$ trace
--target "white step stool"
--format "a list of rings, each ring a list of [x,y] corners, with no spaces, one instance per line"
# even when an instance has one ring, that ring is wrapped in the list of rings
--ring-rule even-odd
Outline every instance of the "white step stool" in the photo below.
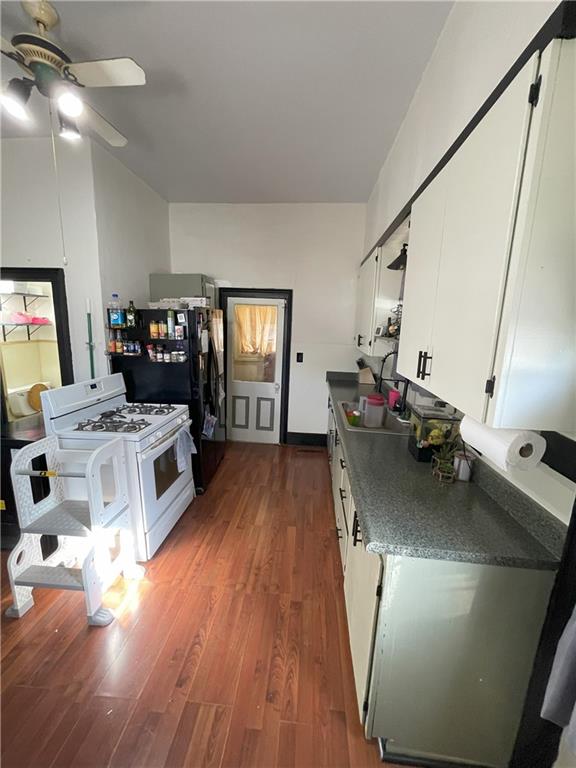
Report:
[[[33,605],[32,589],[38,587],[84,591],[89,625],[106,626],[113,620],[115,614],[102,606],[102,595],[121,573],[128,578],[142,578],[145,569],[135,563],[129,517],[126,466],[123,441],[119,437],[94,450],[83,451],[60,449],[58,437],[50,436],[20,449],[12,462],[11,475],[21,533],[20,540],[8,558],[7,566],[14,603],[6,612],[7,616],[21,618]],[[31,477],[44,477],[50,480],[50,494],[39,502],[33,500]],[[86,499],[67,499],[64,478],[84,480]],[[42,534],[58,537],[58,550],[43,560],[40,541]],[[45,455],[48,471],[32,470],[32,460]],[[113,499],[105,499],[103,480],[105,475],[113,484]]]

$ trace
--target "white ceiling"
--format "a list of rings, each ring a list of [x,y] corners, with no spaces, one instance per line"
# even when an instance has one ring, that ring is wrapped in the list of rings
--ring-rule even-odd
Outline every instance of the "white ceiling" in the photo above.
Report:
[[[100,2],[71,0],[55,3],[62,21],[52,34],[73,60],[127,56],[135,58],[147,72],[146,87],[90,90],[88,100],[130,139],[127,148],[110,151],[170,202],[366,202],[427,63],[452,3],[442,2],[236,2]],[[2,7],[3,35],[31,29],[18,2],[3,2]]]

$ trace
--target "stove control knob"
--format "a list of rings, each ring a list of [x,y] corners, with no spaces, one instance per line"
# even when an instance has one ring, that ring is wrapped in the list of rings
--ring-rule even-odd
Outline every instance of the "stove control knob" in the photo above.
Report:
[[[161,431],[157,431],[159,432],[156,432],[156,438],[161,438],[163,433]]]

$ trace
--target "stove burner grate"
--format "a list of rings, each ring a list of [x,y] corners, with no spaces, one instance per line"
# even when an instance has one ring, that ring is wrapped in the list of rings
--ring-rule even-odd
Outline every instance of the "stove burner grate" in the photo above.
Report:
[[[175,406],[167,404],[132,403],[129,403],[116,409],[116,414],[122,416],[123,414],[134,415],[160,416],[169,414],[176,410]]]
[[[133,433],[140,432],[152,424],[144,419],[134,420],[136,419],[126,420],[123,417],[119,418],[101,417],[98,419],[90,419],[79,422],[74,431],[91,432]]]

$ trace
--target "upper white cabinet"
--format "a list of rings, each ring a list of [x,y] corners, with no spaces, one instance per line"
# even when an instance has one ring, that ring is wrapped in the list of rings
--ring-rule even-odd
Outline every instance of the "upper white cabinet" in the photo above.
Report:
[[[376,335],[378,327],[387,328],[389,318],[395,318],[394,310],[398,307],[402,285],[403,270],[389,269],[389,265],[398,259],[403,246],[409,242],[409,221],[407,218],[380,248],[378,278],[375,292],[372,355],[383,355],[390,351],[396,343],[396,338]]]
[[[432,324],[438,279],[446,193],[446,167],[430,184],[412,206],[409,249],[405,278],[402,321],[397,366],[397,370],[412,381],[420,379],[423,352],[431,349]]]
[[[398,371],[474,418],[494,426],[570,431],[574,429],[575,323],[574,240],[575,116],[574,102],[575,68],[574,41],[556,41],[541,55],[530,60],[433,182],[428,186],[412,207],[410,238],[398,363]],[[530,104],[531,85],[542,77],[537,105]],[[562,47],[572,50],[565,60],[560,55]]]
[[[511,427],[523,424],[534,429],[547,429],[576,434],[576,40],[555,41],[544,53],[541,69],[543,80],[539,103],[534,111],[511,258],[509,278],[494,369],[496,394],[488,403],[488,422],[496,426]]]
[[[380,251],[378,247],[363,263],[360,268],[357,281],[356,305],[355,340],[356,345],[360,351],[367,355],[373,354],[374,317],[375,297],[380,264]]]

